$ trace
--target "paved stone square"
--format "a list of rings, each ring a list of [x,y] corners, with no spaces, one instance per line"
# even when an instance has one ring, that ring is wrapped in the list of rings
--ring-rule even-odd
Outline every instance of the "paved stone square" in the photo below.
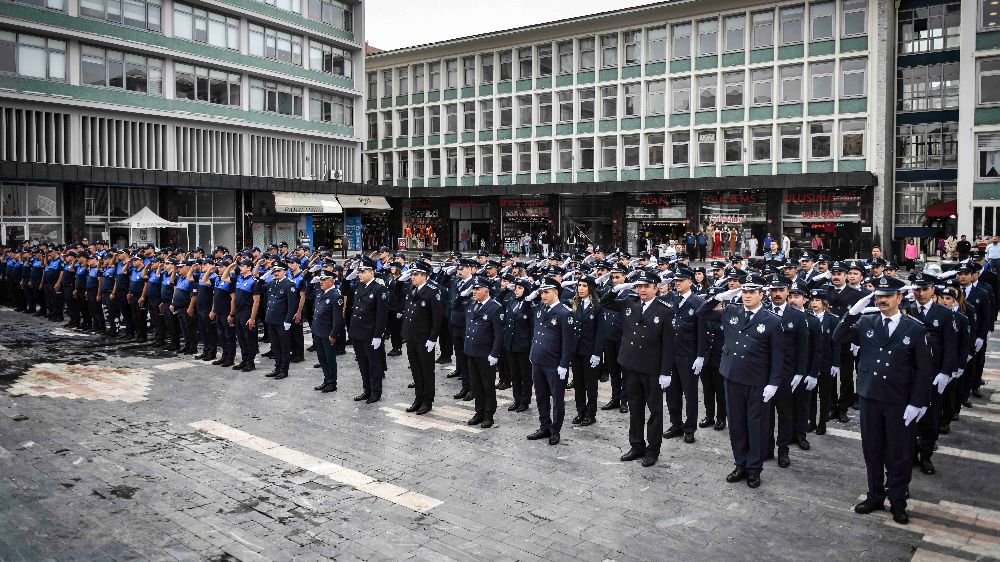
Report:
[[[861,517],[850,510],[866,489],[857,422],[831,424],[827,436],[810,435],[811,451],[792,450],[788,470],[766,462],[760,489],[723,482],[733,463],[726,433],[699,429],[696,443],[665,442],[658,465],[650,469],[617,460],[627,447],[627,415],[600,411],[596,426],[572,428],[572,393],[567,394],[568,419],[558,446],[524,440],[538,426],[535,407],[520,415],[506,411],[511,391],[503,392],[495,428],[467,427],[473,404],[450,399],[460,383],[445,377],[452,365],[438,365],[437,400],[430,416],[404,413],[413,396],[405,357],[390,358],[383,401],[369,406],[352,400],[361,387],[353,352],[339,358],[339,391],[323,395],[311,389],[322,380],[311,353],[283,381],[266,378],[266,358],[255,373],[238,373],[177,355],[121,344],[102,346],[96,338],[64,330],[54,324],[2,309],[0,313],[0,516],[0,560],[528,560],[971,560],[1000,558],[1000,391],[1000,338],[991,342],[984,399],[977,399],[939,442],[936,476],[913,474],[909,526],[895,525],[884,512]],[[600,401],[606,401],[611,387],[602,383]]]

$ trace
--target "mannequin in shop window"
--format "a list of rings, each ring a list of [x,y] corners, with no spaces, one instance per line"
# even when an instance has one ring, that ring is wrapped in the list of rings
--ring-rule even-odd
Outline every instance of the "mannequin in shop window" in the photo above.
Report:
[[[734,228],[729,231],[729,238],[728,242],[729,248],[729,254],[732,255],[736,253],[737,243],[737,230]]]
[[[715,258],[715,251],[716,247],[715,242],[715,228],[711,225],[709,225],[706,230],[707,246],[707,255],[708,259]]]
[[[724,251],[722,244],[722,240],[723,230],[716,229],[714,233],[714,252],[713,257],[722,255]]]

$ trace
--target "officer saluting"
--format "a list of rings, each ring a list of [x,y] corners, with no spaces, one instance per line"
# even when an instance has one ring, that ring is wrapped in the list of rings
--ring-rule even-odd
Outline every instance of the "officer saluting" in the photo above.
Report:
[[[906,491],[911,478],[915,424],[926,410],[931,390],[931,359],[924,326],[918,321],[900,313],[902,281],[892,277],[880,277],[876,283],[874,293],[858,301],[836,328],[833,339],[840,343],[854,343],[860,347],[857,365],[857,384],[860,401],[862,447],[867,470],[868,496],[853,508],[858,513],[865,514],[884,508],[885,496],[889,496],[893,520],[902,525],[909,522],[906,510]],[[861,314],[872,297],[876,297],[879,314]]]
[[[490,297],[490,291],[493,285],[490,279],[483,277],[476,277],[472,284],[473,303],[468,308],[466,314],[464,352],[467,358],[471,388],[475,401],[475,416],[466,422],[470,425],[480,424],[484,428],[493,427],[496,408],[496,369],[502,349],[504,309],[498,302]]]
[[[530,440],[547,438],[550,445],[558,445],[565,410],[564,405],[565,381],[576,344],[570,309],[560,302],[561,283],[553,277],[544,277],[538,290],[542,302],[535,306],[534,334],[529,356],[541,428],[526,437]]]
[[[402,340],[405,341],[406,350],[414,382],[415,397],[413,403],[406,411],[424,415],[431,410],[435,395],[435,381],[434,354],[443,314],[439,287],[429,280],[432,269],[430,265],[421,261],[412,265],[410,271],[412,287],[405,290],[405,301],[402,305],[403,315],[401,329]]]
[[[760,474],[762,470],[764,450],[768,443],[768,419],[766,403],[773,398],[781,383],[784,357],[783,335],[780,318],[766,311],[762,303],[765,280],[761,275],[751,274],[746,277],[741,287],[718,294],[699,309],[697,314],[708,321],[721,323],[723,331],[723,354],[719,369],[725,379],[730,438],[736,468],[726,477],[726,481],[732,483],[746,479],[748,487],[755,488],[761,484]],[[720,309],[715,308],[733,297],[740,293],[741,305],[725,305]]]
[[[293,319],[298,309],[299,293],[294,283],[285,277],[286,265],[279,261],[272,268],[274,275],[273,279],[267,286],[267,309],[265,315],[265,320],[274,354],[275,366],[273,371],[265,376],[277,379],[287,378],[291,355],[291,330]]]

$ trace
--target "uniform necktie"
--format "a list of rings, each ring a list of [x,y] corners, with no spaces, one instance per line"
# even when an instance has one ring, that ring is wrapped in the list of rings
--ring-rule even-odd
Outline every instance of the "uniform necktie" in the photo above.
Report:
[[[482,304],[480,303],[478,304],[475,305],[473,313],[475,317],[478,313],[481,308]]]
[[[744,323],[748,323],[750,322],[752,318],[754,313],[750,310],[746,310],[744,316]]]
[[[780,316],[781,312],[781,310],[779,306],[775,306],[773,311],[775,314]]]
[[[890,334],[889,329],[892,319],[890,318],[884,318],[884,327],[885,337],[889,337]]]

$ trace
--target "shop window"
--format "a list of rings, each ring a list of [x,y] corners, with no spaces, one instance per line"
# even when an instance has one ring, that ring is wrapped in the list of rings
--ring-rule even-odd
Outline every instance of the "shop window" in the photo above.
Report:
[[[690,159],[689,155],[690,151],[690,133],[686,132],[675,132],[671,134],[671,164],[674,166],[688,166]]]
[[[708,131],[699,131],[696,133],[698,138],[698,163],[701,165],[710,165],[715,163],[716,153],[716,134],[713,129]]]
[[[617,85],[601,86],[602,110],[601,119],[613,119],[617,117]]]
[[[646,135],[647,151],[647,166],[652,167],[662,167],[664,164],[665,133],[650,133]]]
[[[671,48],[671,58],[676,59],[691,58],[691,37],[692,27],[690,23],[676,24],[671,26],[672,35]]]
[[[593,38],[588,38],[584,39],[580,39],[579,42],[580,57],[579,68],[582,71],[593,70],[595,67],[595,42]]]
[[[551,169],[552,147],[551,141],[538,141],[536,145],[538,164],[538,171],[543,173],[547,172]]]
[[[756,12],[751,15],[752,35],[752,48],[755,49],[769,48],[773,46],[774,40],[774,13],[772,9],[768,11]]]
[[[604,68],[618,67],[618,33],[600,36],[601,52],[601,67]]]
[[[582,138],[578,140],[579,154],[579,170],[593,170],[595,163],[595,157],[594,140],[591,138]]]
[[[865,141],[866,121],[862,119],[859,120],[843,120],[840,122],[841,134],[841,154],[842,158],[865,158]]]
[[[601,163],[601,169],[613,169],[617,167],[617,137],[612,136],[610,137],[600,137]]]
[[[572,122],[574,117],[573,112],[573,90],[564,90],[556,93],[557,101],[558,99],[559,119],[560,123]]]
[[[538,125],[551,125],[553,116],[552,113],[552,94],[548,92],[544,93],[536,94],[536,98],[538,106]]]
[[[810,159],[817,160],[828,159],[832,157],[832,144],[833,122],[830,121],[826,122],[813,122],[809,124],[810,146]]]
[[[637,83],[623,84],[622,87],[624,107],[623,108],[623,117],[634,117],[639,115],[640,100],[641,92],[641,83]]]
[[[672,96],[671,94],[672,106],[672,111],[676,113],[685,113],[691,111],[691,82],[690,78],[675,78],[671,80]]]
[[[742,14],[731,16],[724,18],[724,52],[744,51],[745,47],[744,35],[746,22],[746,17]]]
[[[798,44],[803,42],[803,29],[804,7],[801,5],[796,6],[784,7],[780,9],[779,17],[780,27],[780,45],[786,45]]]
[[[752,161],[758,162],[771,161],[772,141],[772,127],[768,125],[766,126],[753,127],[751,130],[752,142]]]
[[[779,125],[781,148],[781,160],[787,161],[792,160],[799,160],[801,157],[801,125],[795,124]]]
[[[718,79],[716,74],[696,76],[698,91],[698,98],[699,102],[698,111],[712,110],[716,109],[716,99],[717,81]]]
[[[665,111],[665,98],[666,80],[653,80],[646,82],[646,115],[662,115]]]
[[[553,67],[552,52],[552,45],[550,44],[537,45],[538,66],[539,66],[538,72],[539,76],[551,76]]]
[[[725,91],[725,108],[738,108],[743,107],[745,73],[741,71],[722,74]]]
[[[573,63],[574,51],[572,41],[566,41],[557,44],[558,58],[558,70],[559,74],[568,74],[573,72]]]
[[[867,7],[870,0],[842,0],[843,22],[843,37],[848,37],[862,35],[866,34],[867,20]]]
[[[657,62],[666,60],[666,50],[667,28],[663,26],[647,29],[647,62]]]
[[[634,65],[640,63],[640,57],[641,31],[637,30],[631,30],[623,32],[624,56],[624,65]]]
[[[513,54],[511,50],[508,50],[499,52],[499,80],[502,82],[512,80],[512,60]]]
[[[573,162],[573,141],[570,139],[564,139],[557,142],[558,152],[558,162],[560,171],[568,171],[572,170]]]
[[[773,68],[760,68],[751,71],[752,104],[755,106],[768,106],[772,104],[773,79]]]
[[[724,162],[727,164],[738,164],[743,162],[743,128],[723,129],[724,153]]]
[[[712,55],[718,53],[718,20],[704,20],[698,22],[698,55],[703,56]]]
[[[809,4],[809,9],[811,24],[810,35],[811,41],[821,41],[833,39],[834,35],[834,24],[835,2],[822,2]]]
[[[779,71],[780,77],[781,103],[786,104],[800,103],[802,100],[802,74],[803,66],[800,64],[780,67]]]

